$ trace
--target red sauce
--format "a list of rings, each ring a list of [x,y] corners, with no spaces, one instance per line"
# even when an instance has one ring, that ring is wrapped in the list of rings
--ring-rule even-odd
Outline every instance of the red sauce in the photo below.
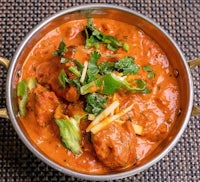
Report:
[[[176,119],[177,111],[180,106],[179,99],[179,89],[177,81],[173,76],[173,71],[165,54],[155,42],[143,32],[134,26],[104,18],[93,20],[96,27],[103,32],[116,37],[121,41],[128,43],[129,47],[129,51],[127,52],[121,49],[114,53],[101,45],[100,50],[102,55],[111,54],[116,54],[116,57],[121,58],[127,55],[131,56],[135,58],[135,63],[141,66],[150,65],[156,74],[153,79],[146,79],[148,73],[144,72],[140,69],[138,75],[133,75],[130,79],[144,78],[147,82],[148,87],[153,90],[150,94],[122,93],[117,94],[122,109],[133,102],[134,106],[132,111],[128,113],[128,117],[131,117],[133,123],[140,125],[144,128],[144,132],[142,136],[136,135],[136,155],[139,162],[151,153],[168,134]],[[33,107],[32,102],[33,98],[29,98],[27,113],[26,117],[19,117],[22,123],[31,139],[40,150],[48,157],[62,166],[82,172],[96,174],[110,173],[112,170],[107,167],[97,159],[93,146],[89,140],[85,130],[90,121],[85,121],[81,122],[82,138],[81,144],[84,149],[82,154],[77,156],[63,146],[58,136],[59,133],[56,125],[47,123],[45,127],[39,125],[36,121],[35,113],[30,111],[28,107]],[[87,20],[77,20],[71,21],[61,25],[52,31],[48,33],[33,47],[26,60],[23,66],[21,79],[27,80],[31,77],[36,77],[36,71],[41,64],[45,63],[43,70],[49,72],[49,77],[52,74],[58,74],[60,67],[55,65],[60,60],[51,54],[56,50],[63,37],[68,47],[76,45],[77,49],[72,58],[79,60],[83,64],[85,60],[89,60],[89,55],[84,47],[85,39],[81,32],[84,30],[84,25],[87,25]],[[105,58],[102,56],[99,61],[105,61]],[[81,105],[81,101],[76,103]]]

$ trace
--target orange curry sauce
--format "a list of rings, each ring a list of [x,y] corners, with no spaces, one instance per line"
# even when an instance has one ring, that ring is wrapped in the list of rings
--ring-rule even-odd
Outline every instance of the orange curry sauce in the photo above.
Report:
[[[105,61],[105,55],[114,54],[119,60],[127,55],[135,58],[135,64],[140,65],[139,73],[131,77],[131,79],[143,78],[152,92],[148,94],[132,93],[119,93],[118,98],[122,110],[126,105],[134,104],[133,109],[127,114],[135,124],[141,125],[144,130],[142,136],[136,135],[136,150],[137,160],[140,161],[153,152],[158,145],[167,135],[177,117],[177,113],[180,106],[179,101],[180,97],[178,84],[176,79],[173,75],[173,70],[170,66],[167,58],[165,54],[158,45],[149,37],[136,27],[120,22],[104,18],[98,19],[92,19],[96,28],[108,35],[114,36],[120,41],[128,43],[129,47],[128,52],[121,48],[114,52],[101,45],[100,47],[101,57],[98,61]],[[34,96],[30,96],[27,105],[27,113],[25,117],[19,117],[30,138],[41,151],[52,160],[63,166],[80,172],[98,174],[110,173],[113,171],[102,164],[97,158],[92,144],[85,129],[91,121],[85,120],[81,121],[80,125],[82,136],[81,144],[83,152],[79,155],[76,155],[62,145],[60,138],[58,136],[55,122],[53,120],[44,126],[39,125],[36,118],[34,102]],[[38,67],[42,67],[44,73],[49,69],[49,78],[56,73],[56,70],[61,68],[55,64],[60,64],[60,58],[52,55],[53,51],[57,50],[59,44],[64,37],[67,47],[75,46],[77,51],[73,53],[73,58],[83,63],[89,61],[90,49],[85,48],[85,38],[83,34],[84,27],[87,23],[87,20],[78,20],[65,23],[45,35],[32,49],[24,63],[20,80],[25,79],[27,80],[32,77],[36,77]],[[146,65],[150,65],[156,75],[151,79],[147,79],[148,72],[143,72],[141,68]],[[80,109],[77,105],[83,106],[82,101],[77,101],[75,107],[72,107],[73,112]],[[50,63],[52,67],[49,67]],[[70,97],[73,97],[73,93]]]

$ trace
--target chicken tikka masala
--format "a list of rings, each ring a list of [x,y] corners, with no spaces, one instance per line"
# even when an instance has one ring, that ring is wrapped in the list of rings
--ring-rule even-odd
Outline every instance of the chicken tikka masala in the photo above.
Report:
[[[177,117],[180,105],[180,98],[178,82],[166,56],[158,44],[142,31],[134,26],[114,20],[103,18],[90,18],[66,22],[48,33],[33,47],[23,64],[17,87],[17,91],[19,111],[19,118],[32,141],[45,155],[62,166],[81,172],[92,174],[104,174],[126,169],[137,165],[142,160],[156,150],[157,146],[166,138]]]

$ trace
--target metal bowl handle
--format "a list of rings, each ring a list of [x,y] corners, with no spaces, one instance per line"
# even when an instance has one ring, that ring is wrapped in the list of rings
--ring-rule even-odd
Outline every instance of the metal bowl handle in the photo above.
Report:
[[[188,65],[189,65],[191,69],[199,65],[200,65],[200,58],[199,58],[192,60],[188,61]],[[193,116],[200,115],[200,107],[194,105],[192,110],[192,114],[191,115]]]
[[[8,59],[1,57],[0,58],[0,65],[2,65],[6,68],[7,68],[8,70],[9,66],[10,61]],[[0,108],[0,118],[9,118],[7,111],[7,109],[5,108]]]

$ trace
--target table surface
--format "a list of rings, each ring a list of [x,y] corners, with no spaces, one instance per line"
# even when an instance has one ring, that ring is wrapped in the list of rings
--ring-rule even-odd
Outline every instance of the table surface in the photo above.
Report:
[[[104,3],[113,4],[129,8],[143,14],[152,19],[168,32],[177,43],[183,52],[187,60],[189,60],[200,57],[200,0],[137,0],[133,1],[129,0],[70,0],[66,1],[62,0],[47,1],[43,0],[39,1],[5,0],[0,0],[0,56],[6,57],[11,59],[18,46],[28,32],[38,23],[47,17],[63,9],[83,4],[94,3]],[[136,175],[116,181],[192,181],[200,181],[200,116],[190,117],[188,126],[183,135],[175,147],[161,160],[147,170]],[[78,179],[68,176],[56,171],[35,157],[25,146],[18,137],[9,120],[5,119],[0,119],[0,181],[77,181],[83,181]],[[194,104],[200,105],[200,67],[196,67],[191,71],[194,83]],[[6,106],[5,95],[5,82],[7,71],[0,65],[0,108]]]

